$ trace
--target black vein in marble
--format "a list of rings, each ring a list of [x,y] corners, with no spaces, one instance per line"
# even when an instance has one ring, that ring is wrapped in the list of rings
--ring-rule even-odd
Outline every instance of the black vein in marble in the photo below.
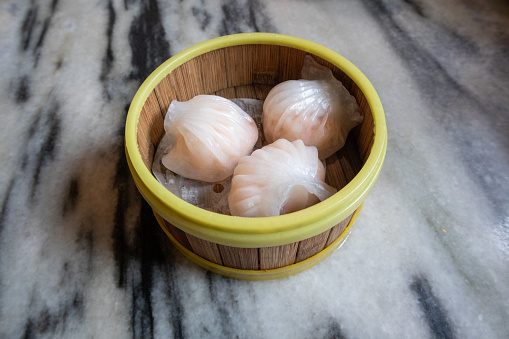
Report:
[[[131,330],[133,338],[153,338],[155,321],[151,296],[154,266],[162,264],[163,258],[154,227],[157,223],[150,208],[140,197],[134,186],[127,164],[124,157],[120,157],[117,166],[114,186],[117,191],[117,202],[112,236],[114,241],[113,253],[115,257],[117,276],[117,286],[131,293]],[[132,55],[131,61],[132,69],[129,78],[142,82],[150,73],[170,56],[170,46],[165,34],[157,1],[153,0],[139,2],[139,13],[133,20],[131,24],[128,37]],[[105,54],[101,79],[104,83],[111,69],[114,57],[109,41]],[[182,337],[181,309],[177,309],[171,316],[174,333],[174,337]],[[115,23],[115,11],[110,1],[108,8],[108,21],[107,34],[111,42]],[[140,209],[139,218],[133,223],[126,215],[129,209]],[[171,289],[169,293],[174,305],[179,305],[178,298]],[[127,9],[136,2],[131,0],[126,0],[123,5]],[[124,153],[123,142],[118,149],[118,154]]]
[[[433,294],[432,287],[427,279],[423,277],[415,276],[410,284],[410,288],[418,300],[419,306],[424,316],[429,327],[430,333],[433,338],[450,339],[455,337],[446,312],[438,298]]]
[[[403,25],[397,21],[397,10],[398,4],[389,0],[385,1],[363,0],[366,9],[382,28],[392,46],[401,56],[401,60],[407,63],[407,67],[429,102],[433,116],[440,123],[459,149],[458,154],[462,159],[474,180],[478,182],[487,200],[491,202],[494,213],[504,220],[509,203],[509,196],[505,190],[509,185],[509,177],[505,174],[506,170],[492,154],[509,149],[509,140],[506,136],[509,128],[509,117],[506,113],[506,108],[496,106],[484,100],[457,81],[448,71],[447,66],[442,64],[424,47],[420,45],[418,40],[412,38]],[[450,29],[446,28],[443,24],[438,23],[434,26],[439,28],[441,35],[441,50],[446,51],[456,48],[455,52],[471,56],[478,53],[479,47],[467,38]],[[475,125],[471,125],[472,121],[482,121],[487,123],[492,131],[491,140],[477,136],[478,132]],[[424,14],[423,4],[415,1],[407,1],[408,5],[419,15]],[[466,111],[461,112],[453,105],[459,105],[471,108]],[[470,118],[464,119],[461,114],[467,114]],[[501,35],[500,40],[504,41],[505,37]],[[450,59],[457,55],[452,54]]]
[[[135,0],[124,0],[124,7],[127,11],[128,10],[130,5],[134,4],[137,1]]]
[[[332,339],[347,339],[347,337],[342,333],[341,326],[337,321],[338,320],[333,319],[330,323],[328,327],[328,330],[326,335],[325,338]]]
[[[121,288],[125,288],[127,284],[127,272],[129,260],[129,249],[128,240],[126,232],[126,213],[131,204],[131,202],[128,185],[130,173],[124,159],[120,158],[118,161],[115,177],[114,186],[117,192],[117,199],[112,237],[114,241],[114,247],[113,249],[116,263],[117,273],[117,286]],[[122,151],[119,146],[118,151]]]
[[[221,7],[224,16],[221,26],[220,35],[225,35],[248,32],[275,32],[276,30],[265,10],[264,4],[257,0],[249,1],[245,3],[233,0],[226,0]]]
[[[41,171],[46,164],[54,158],[56,144],[59,137],[61,128],[60,127],[61,123],[56,113],[58,109],[58,106],[50,111],[48,118],[46,128],[47,128],[47,132],[42,142],[37,158],[36,166],[33,178],[33,192],[34,194],[40,182]]]
[[[76,291],[72,295],[61,302],[56,309],[51,309],[47,306],[43,306],[36,315],[32,315],[27,318],[23,335],[23,338],[29,339],[34,338],[38,338],[44,335],[54,334],[64,332],[64,328],[68,319],[79,320],[83,318],[85,308],[84,297],[80,292]],[[37,298],[38,300],[42,298]]]
[[[30,80],[28,76],[24,75],[17,79],[16,84],[13,86],[16,88],[15,93],[15,101],[20,104],[23,103],[27,102],[30,97],[31,93],[31,91]]]
[[[129,42],[132,53],[132,58],[131,62],[133,70],[130,75],[131,78],[137,80],[143,80],[170,56],[170,46],[167,40],[164,28],[161,22],[161,17],[158,4],[156,0],[149,0],[141,2],[139,15],[135,17],[131,25],[129,33]]]
[[[236,297],[232,290],[232,281],[231,279],[216,275],[207,270],[206,277],[209,289],[210,298],[216,310],[216,313],[219,319],[220,325],[220,333],[217,337],[226,338],[232,338],[241,337],[238,332],[239,328],[242,328],[242,324],[236,316],[240,314],[238,304]]]
[[[153,305],[152,294],[154,275],[154,267],[157,266],[162,270],[166,288],[164,295],[169,305],[168,316],[173,332],[173,338],[184,338],[184,328],[183,323],[184,309],[177,284],[178,279],[175,275],[173,261],[171,255],[166,254],[163,246],[168,246],[166,236],[158,227],[150,206],[142,200],[141,202],[140,219],[136,229],[135,259],[139,264],[139,271],[133,271],[131,288],[132,292],[132,315],[131,322],[133,338],[153,338],[156,317],[153,312]],[[133,264],[133,259],[129,264]]]
[[[36,113],[36,116],[31,125],[24,140],[27,140],[22,157],[21,166],[21,171],[28,171],[32,173],[24,173],[24,175],[31,175],[32,181],[30,199],[33,199],[38,188],[42,171],[54,158],[61,131],[61,122],[59,114],[59,104],[54,101],[48,103],[48,106],[41,109]]]
[[[43,18],[39,18],[39,14],[43,11],[40,10],[39,3],[33,0],[32,0],[26,14],[21,27],[20,34],[21,48],[23,51],[27,51],[31,50],[34,58],[34,66],[37,66],[47,34],[58,5],[58,0],[52,0],[49,7],[49,13]]]
[[[50,25],[52,16],[45,18],[42,25],[41,32],[37,41],[34,48],[34,63],[36,67],[38,63],[40,58],[42,47],[44,43],[48,29]]]
[[[153,323],[153,319],[150,314],[148,321],[144,321],[144,312],[151,311],[150,303],[145,302],[142,298],[140,303],[140,297],[144,296],[143,289],[137,279],[137,273],[134,277],[129,274],[133,268],[131,266],[136,263],[136,248],[130,243],[128,235],[129,231],[129,226],[126,214],[129,209],[134,207],[133,205],[139,202],[139,198],[135,197],[130,193],[129,184],[129,170],[124,158],[120,157],[117,164],[114,186],[117,191],[117,200],[112,237],[113,237],[113,251],[116,265],[117,283],[117,287],[127,290],[131,289],[131,330],[134,338],[145,336],[153,337],[153,331],[151,330]],[[122,149],[118,147],[119,153]]]
[[[94,238],[94,233],[93,229],[89,229],[90,225],[82,225],[78,232],[75,242],[77,244],[79,252],[85,254],[86,259],[86,274],[92,274],[93,267],[93,263],[94,245],[95,245]],[[70,264],[67,261],[64,265],[64,268],[68,268]],[[64,286],[66,282],[64,278],[61,282],[61,285]]]
[[[102,67],[100,76],[100,80],[103,85],[104,96],[107,101],[109,101],[113,98],[107,85],[107,79],[111,71],[115,57],[114,58],[112,43],[113,45],[113,38],[114,28],[116,20],[116,13],[113,4],[112,0],[109,0],[107,6],[108,19],[106,29],[106,35],[107,39],[106,48],[105,54],[102,61]]]
[[[440,99],[444,104],[449,101],[447,97],[452,89],[453,90],[463,95],[469,95],[469,91],[456,81],[439,62],[426,49],[419,45],[418,41],[413,39],[402,25],[398,24],[395,18],[396,14],[392,10],[397,5],[392,1],[385,1],[363,0],[365,6],[375,19],[380,23],[394,48],[403,56],[402,60],[409,63],[408,69],[414,74],[416,79],[421,85],[426,92],[433,91],[433,100]],[[461,36],[456,32],[443,28],[442,33],[443,39],[452,40],[461,40],[458,46],[468,46],[467,52],[472,53],[476,46],[469,43],[465,44],[467,38]],[[408,0],[408,2],[414,10],[416,6],[414,2]],[[418,14],[422,15],[423,11],[419,6]]]
[[[166,254],[166,268],[164,276],[163,274],[166,284],[166,292],[165,290],[166,297],[170,306],[168,311],[169,313],[169,320],[172,326],[173,332],[173,338],[184,338],[184,325],[183,320],[185,315],[184,306],[178,284],[179,280],[176,274],[172,254],[167,251]],[[162,246],[168,246],[169,242],[166,235],[159,228],[157,232],[153,232],[159,234],[158,238],[161,239],[167,240],[165,243],[163,240]]]
[[[28,48],[32,39],[32,35],[34,34],[34,30],[36,26],[38,11],[38,7],[35,3],[35,0],[32,0],[29,8],[22,23],[21,30],[20,35],[21,33],[21,47],[25,52]]]
[[[63,210],[63,215],[67,215],[68,213],[73,211],[76,207],[78,199],[80,193],[79,182],[79,178],[73,177],[70,181],[66,194],[64,195]]]
[[[38,338],[42,336],[48,336],[53,337],[60,334],[66,333],[70,327],[82,322],[85,312],[87,296],[86,279],[93,273],[92,270],[94,243],[93,231],[83,226],[78,232],[75,242],[77,251],[74,256],[70,257],[61,265],[60,272],[56,273],[59,278],[58,282],[54,287],[58,292],[58,301],[56,304],[52,303],[48,303],[46,293],[46,282],[34,281],[32,294],[30,301],[29,311],[27,314],[23,338]],[[82,257],[87,258],[83,265]],[[40,256],[45,256],[43,251]]]
[[[197,19],[200,25],[200,28],[203,32],[207,28],[210,23],[211,19],[211,14],[204,8],[193,6],[192,8],[192,12],[193,16]]]
[[[53,18],[58,6],[58,0],[52,0],[47,11],[41,10],[41,3],[33,0],[30,3],[20,27],[19,33],[20,35],[20,49],[23,55],[27,55],[34,69],[38,65],[46,37]],[[24,74],[12,80],[12,86],[14,94],[14,99],[16,103],[21,104],[25,103],[30,99],[32,91],[32,82],[31,77],[27,74]],[[49,12],[47,15],[41,14],[45,12]]]
[[[418,14],[419,16],[424,17],[426,16],[422,5],[420,1],[416,0],[402,0],[411,7],[414,11],[414,12]]]
[[[141,205],[140,212],[140,219],[137,228],[136,238],[138,242],[137,247],[139,250],[140,269],[139,273],[141,278],[133,287],[133,315],[134,313],[133,322],[134,333],[140,333],[134,337],[145,338],[154,336],[154,318],[151,295],[153,280],[153,266],[162,264],[164,257],[158,240],[158,234],[154,228],[158,226],[150,206],[145,202],[140,200]]]
[[[172,273],[173,268],[171,258],[164,254],[164,247],[169,245],[161,242],[164,236],[158,233],[157,222],[149,205],[142,200],[133,183],[125,158],[120,156],[117,165],[114,187],[116,188],[118,196],[112,237],[114,242],[113,250],[115,258],[117,275],[117,286],[130,293],[131,301],[130,315],[131,319],[131,329],[133,338],[154,338],[155,317],[153,310],[152,292],[154,275],[154,267],[158,266],[163,268],[167,275],[168,290],[166,292],[172,306],[170,317],[175,339],[183,337],[183,330],[182,319],[183,309]],[[126,215],[133,209],[140,209],[138,220],[133,220]],[[118,148],[118,153],[123,152],[123,143]]]
[[[15,184],[15,180],[13,177],[9,182],[9,183],[5,192],[5,193],[1,207],[0,214],[0,234],[2,233],[6,219],[6,217],[9,211],[9,204],[13,190],[14,184]]]

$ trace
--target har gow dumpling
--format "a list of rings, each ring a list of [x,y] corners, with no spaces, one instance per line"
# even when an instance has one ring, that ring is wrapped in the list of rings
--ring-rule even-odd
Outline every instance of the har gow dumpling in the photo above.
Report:
[[[165,118],[164,125],[169,145],[167,153],[162,157],[162,164],[171,171],[187,178],[209,182],[221,181],[231,176],[241,157],[250,154],[258,138],[258,129],[253,119],[237,105],[228,99],[212,95],[199,95],[186,102],[172,101]]]
[[[363,118],[360,113],[356,100],[334,76],[329,68],[320,65],[308,54],[304,62],[301,80],[289,80],[276,85],[269,93],[263,105],[263,128],[265,139],[270,143],[278,139],[283,138],[291,141],[301,139],[306,145],[317,147],[320,159],[325,159],[343,147],[349,131],[360,123]]]
[[[284,139],[279,139],[273,143],[255,151],[249,156],[243,157],[235,169],[228,198],[230,213],[235,216],[252,217],[276,216],[293,212],[303,209],[326,199],[333,195],[337,190],[325,183],[325,167],[319,159],[316,147],[312,146],[306,146],[300,139],[292,142]]]

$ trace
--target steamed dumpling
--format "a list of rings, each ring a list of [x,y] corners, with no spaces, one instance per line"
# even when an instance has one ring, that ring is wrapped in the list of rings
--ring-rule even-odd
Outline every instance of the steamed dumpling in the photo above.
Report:
[[[236,168],[232,179],[231,188],[228,198],[230,213],[235,216],[254,217],[276,216],[297,211],[315,204],[326,199],[336,193],[336,189],[325,183],[325,167],[319,159],[316,147],[305,145],[300,139],[292,142],[284,139],[280,139],[273,143],[253,152],[250,156],[243,157]]]
[[[258,130],[256,124],[250,116],[230,100],[215,95],[199,95],[186,102],[172,101],[169,108],[165,119],[164,126],[169,142],[168,152],[162,158],[163,165],[173,172],[187,178],[209,182],[221,181],[231,176],[241,157],[250,154],[258,138]]]
[[[317,63],[311,56],[307,55],[304,62],[301,80],[289,80],[275,86],[269,93],[263,105],[263,129],[266,140],[270,143],[278,139],[283,138],[291,141],[301,139],[306,145],[317,147],[320,159],[325,159],[343,147],[350,130],[362,122],[362,117],[355,99],[333,75],[330,69]]]

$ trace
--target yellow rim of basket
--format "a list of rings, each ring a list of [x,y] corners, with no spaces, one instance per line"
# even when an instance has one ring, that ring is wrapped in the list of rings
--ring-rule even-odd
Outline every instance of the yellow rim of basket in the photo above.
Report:
[[[260,281],[278,279],[290,276],[304,271],[319,263],[339,248],[345,242],[349,235],[351,228],[361,209],[361,204],[354,214],[348,225],[340,236],[334,242],[317,254],[307,259],[300,262],[279,268],[264,270],[246,270],[233,268],[224,266],[214,263],[199,256],[189,250],[179,243],[168,231],[164,225],[164,223],[160,216],[154,213],[159,224],[171,241],[182,254],[201,267],[214,273],[222,275],[231,278],[243,280]]]
[[[183,231],[199,238],[216,243],[236,247],[262,247],[277,246],[302,240],[320,234],[347,217],[363,202],[373,186],[379,174],[385,156],[387,144],[387,135],[385,119],[382,104],[373,86],[360,70],[339,54],[319,44],[303,39],[285,35],[269,33],[243,33],[216,38],[200,43],[173,56],[157,68],[143,83],[133,99],[127,115],[125,137],[127,160],[136,185],[144,198],[159,215]],[[195,57],[213,50],[244,44],[256,44],[277,45],[299,49],[319,57],[335,65],[354,81],[366,97],[373,115],[374,125],[374,142],[369,156],[359,173],[342,189],[330,198],[306,209],[285,215],[273,217],[249,218],[224,215],[205,210],[188,203],[174,195],[161,185],[147,168],[144,163],[137,144],[137,128],[141,110],[148,96],[162,79],[179,66]]]

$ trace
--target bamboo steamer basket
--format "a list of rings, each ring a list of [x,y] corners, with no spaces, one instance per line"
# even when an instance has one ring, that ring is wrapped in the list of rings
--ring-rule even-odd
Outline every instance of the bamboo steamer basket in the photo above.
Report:
[[[126,154],[131,173],[139,191],[152,208],[161,227],[174,245],[187,257],[199,265],[213,272],[237,279],[264,280],[280,278],[303,271],[325,258],[345,241],[364,200],[372,188],[380,172],[386,151],[387,137],[384,113],[379,97],[368,79],[350,62],[335,52],[310,41],[285,35],[266,33],[247,33],[221,37],[198,44],[172,57],[156,69],[139,88],[131,104],[126,121]],[[328,67],[356,99],[364,115],[363,123],[351,131],[344,147],[326,160],[326,182],[338,189],[338,193],[326,200],[303,210],[276,217],[250,218],[218,214],[194,206],[178,198],[161,185],[151,173],[154,152],[164,132],[164,117],[172,100],[186,101],[199,94],[214,94],[229,98],[251,98],[263,100],[273,86],[281,82],[292,79],[299,79],[304,57],[311,54],[317,62]]]

